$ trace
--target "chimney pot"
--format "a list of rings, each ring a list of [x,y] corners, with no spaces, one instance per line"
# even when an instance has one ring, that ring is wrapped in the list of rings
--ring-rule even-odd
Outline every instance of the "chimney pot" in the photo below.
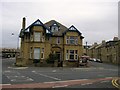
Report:
[[[23,18],[22,25],[22,29],[25,29],[26,22],[26,18],[24,16]]]

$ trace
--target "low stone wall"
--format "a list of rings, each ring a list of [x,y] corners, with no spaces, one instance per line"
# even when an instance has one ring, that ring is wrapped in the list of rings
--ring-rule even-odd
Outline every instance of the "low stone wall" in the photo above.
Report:
[[[16,58],[16,62],[15,65],[18,66],[23,66],[22,59],[23,58]]]
[[[76,61],[64,61],[63,67],[78,67],[78,62]]]

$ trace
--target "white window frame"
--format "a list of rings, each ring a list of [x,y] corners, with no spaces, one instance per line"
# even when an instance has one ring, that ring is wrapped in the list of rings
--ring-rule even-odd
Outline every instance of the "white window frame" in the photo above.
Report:
[[[74,54],[75,52],[73,51],[75,50],[69,50],[69,54],[69,58],[70,60],[75,60],[74,59],[75,58],[75,55]],[[71,59],[70,55],[71,56],[72,54],[74,57],[73,59],[72,59]],[[70,53],[72,51],[74,52],[73,54],[72,53]]]
[[[74,53],[72,54],[69,52],[72,50],[66,50],[66,60],[78,60],[78,50],[73,50]],[[70,56],[71,55],[75,56],[74,57],[74,59],[71,59]],[[77,52],[76,53],[76,51],[77,51]]]
[[[41,59],[44,59],[44,48],[42,48],[41,51]],[[43,56],[43,57],[42,58],[42,56]]]
[[[34,59],[40,59],[41,55],[40,55],[40,48],[39,47],[36,47],[34,48]],[[38,48],[39,52],[38,52],[37,53],[35,52]],[[37,58],[35,56],[37,56]],[[35,55],[36,54],[36,55]],[[38,55],[39,55],[39,56]]]
[[[54,32],[58,31],[59,28],[55,25],[56,26],[52,26],[51,29],[51,31]]]
[[[75,45],[73,44],[77,45],[78,43],[78,37],[76,36],[67,36],[66,40],[66,44],[70,44]],[[71,43],[71,40],[75,42],[73,43]],[[71,38],[72,37],[74,38]]]
[[[40,42],[41,34],[40,32],[34,32],[34,41],[36,42]]]
[[[77,46],[78,42],[78,37],[75,37],[75,43]]]
[[[75,44],[75,37],[74,36],[70,36],[69,39],[69,43],[71,44]],[[74,43],[71,43],[71,41],[74,41]],[[74,38],[71,38],[72,37]]]
[[[77,60],[78,60],[78,51],[79,50],[74,50],[74,59]],[[77,53],[75,52],[77,51]],[[76,59],[76,57],[77,57],[77,58]]]
[[[67,36],[66,40],[66,44],[69,44],[69,36]]]
[[[69,60],[69,50],[66,50],[66,60]]]

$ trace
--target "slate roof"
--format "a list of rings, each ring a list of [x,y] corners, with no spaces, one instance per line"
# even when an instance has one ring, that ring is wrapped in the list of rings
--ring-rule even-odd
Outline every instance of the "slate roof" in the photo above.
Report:
[[[49,27],[53,25],[54,24],[58,24],[56,25],[60,28],[59,29],[57,32],[53,32],[53,35],[60,36],[64,35],[63,34],[68,28],[60,23],[54,20],[52,20],[44,24],[47,28],[51,28]]]
[[[81,34],[80,30],[79,32],[77,28],[74,28],[76,27],[72,25],[72,26],[67,29],[63,34],[67,34],[65,33],[69,31],[70,32],[78,32],[80,36]]]
[[[114,46],[118,41],[109,41],[107,42],[106,43],[106,47]]]
[[[24,36],[24,33],[29,33],[30,32],[30,28],[33,26],[42,26],[48,33],[52,34],[52,32],[48,29],[50,28],[48,28],[38,19],[26,28],[24,29],[25,30],[21,29],[19,37],[20,35],[20,37]]]
[[[20,35],[18,36],[23,37],[24,37],[25,32],[26,33],[30,33],[30,28],[33,26],[41,26],[46,30],[47,34],[51,34],[53,36],[64,36],[62,35],[67,34],[65,33],[69,31],[72,32],[70,31],[74,32],[78,32],[81,36],[81,32],[78,31],[73,25],[69,28],[68,28],[60,23],[54,20],[52,20],[44,24],[38,19],[26,28],[24,30],[22,29],[21,28]],[[51,32],[50,27],[54,25],[57,25],[59,29],[59,30],[55,32]],[[84,38],[82,35],[81,38]]]

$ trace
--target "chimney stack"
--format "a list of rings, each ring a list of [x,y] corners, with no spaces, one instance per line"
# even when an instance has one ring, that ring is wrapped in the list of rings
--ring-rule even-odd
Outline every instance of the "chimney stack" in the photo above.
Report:
[[[114,37],[113,40],[114,41],[118,41],[119,40],[118,37]]]
[[[23,18],[22,25],[22,29],[25,29],[26,22],[26,18],[24,16]]]
[[[104,40],[102,40],[102,44],[105,44],[107,42]]]

